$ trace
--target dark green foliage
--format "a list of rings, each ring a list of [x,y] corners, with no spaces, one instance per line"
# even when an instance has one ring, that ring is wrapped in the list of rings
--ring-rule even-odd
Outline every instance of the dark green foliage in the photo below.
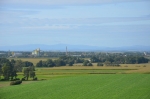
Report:
[[[34,79],[35,75],[36,76],[34,67],[32,66],[28,67],[25,67],[23,70],[24,76],[25,77],[21,79],[23,80],[28,80],[29,77]]]
[[[103,66],[103,63],[98,62],[97,65],[98,66]]]
[[[1,79],[2,71],[2,67],[0,63],[0,81]]]
[[[53,61],[52,59],[47,59],[49,60],[45,61],[40,60],[36,65],[36,67],[49,67],[62,66],[67,66],[65,65],[73,66],[74,63],[82,63],[83,61],[84,60],[77,57],[69,56],[62,56],[60,57],[59,58],[59,59]]]
[[[0,81],[7,81],[4,79],[0,79]]]
[[[52,59],[48,59],[46,62],[47,67],[54,67],[55,65],[55,64]]]
[[[12,81],[20,80],[20,78],[16,78],[14,79],[9,80]]]
[[[84,66],[93,66],[91,62],[88,60],[84,60],[83,65]]]
[[[94,56],[93,55],[90,59],[92,63],[99,62],[101,61],[97,58],[99,57]]]
[[[23,65],[25,67],[26,67],[23,72],[24,72],[24,75],[27,80],[28,80],[28,77],[34,78],[35,76],[35,72],[34,72],[35,70],[32,62],[27,62],[29,61],[23,62],[20,60],[16,60],[16,61],[13,59],[12,58],[10,62],[8,59],[4,58],[0,58],[0,78],[2,74],[4,78],[4,80],[9,80],[13,81],[16,80],[20,80],[16,78],[17,76],[17,72],[21,72],[22,70]]]
[[[38,78],[36,77],[32,80],[38,80]]]
[[[29,77],[29,70],[30,72],[29,68],[25,68],[23,69],[24,77],[24,79],[25,77],[27,81]]]
[[[108,54],[104,54],[100,53],[102,54],[98,54],[96,55],[90,56],[90,60],[91,62],[95,62],[108,63],[108,61],[110,65],[111,63],[120,64],[137,64],[144,63],[148,63],[149,59],[146,58],[141,55],[137,55],[139,54],[135,55],[134,53],[126,54],[117,53],[119,54],[115,53],[117,54],[106,53]]]
[[[23,62],[23,66],[26,67],[33,66],[33,63],[28,61],[24,61],[26,62]]]
[[[25,81],[25,78],[20,79],[23,81]]]
[[[22,72],[22,67],[23,69],[24,63],[20,60],[16,60],[14,64],[15,68],[17,71],[18,72]]]
[[[5,63],[9,62],[9,60],[5,58],[0,58],[0,64],[3,65]]]
[[[40,60],[36,65],[36,67],[43,67],[42,60]]]
[[[12,81],[11,80],[10,85],[18,85],[22,83],[22,81],[21,80],[15,80],[17,81]]]
[[[9,62],[5,63],[4,63],[2,67],[2,72],[5,80],[9,80],[10,76],[14,76],[12,75],[11,75],[13,71],[13,69],[12,71],[13,67],[11,63]]]
[[[59,59],[54,61],[56,67],[57,66],[66,66],[66,64],[63,60]]]
[[[93,64],[91,62],[86,65],[88,66],[93,66]]]

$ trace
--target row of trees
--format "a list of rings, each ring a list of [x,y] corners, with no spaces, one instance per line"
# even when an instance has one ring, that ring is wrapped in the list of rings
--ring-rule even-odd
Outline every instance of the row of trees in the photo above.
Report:
[[[118,56],[113,55],[110,55],[106,56],[102,56],[104,57],[98,56],[92,56],[89,60],[85,60],[82,58],[70,56],[63,56],[58,59],[55,60],[49,59],[47,61],[43,61],[41,60],[35,65],[38,67],[51,67],[64,66],[68,65],[69,66],[73,66],[73,64],[78,63],[83,63],[83,66],[93,66],[92,62],[93,63],[97,63],[97,66],[104,66],[102,65],[109,66],[121,66],[118,64],[133,64],[148,63],[149,60],[148,59],[141,56],[127,56],[119,55],[121,56],[116,55]]]
[[[77,57],[65,56],[61,56],[63,57],[58,57],[60,58],[55,60],[49,59],[46,61],[44,61],[40,60],[36,65],[36,67],[54,67],[57,66],[55,67],[60,66],[64,66],[68,65],[69,66],[73,66],[74,63],[83,63],[84,61],[85,60]]]
[[[149,59],[145,58],[141,56],[110,56],[104,57],[96,56],[92,56],[90,59],[92,63],[99,62],[103,63],[107,62],[115,64],[137,64],[144,63],[148,63]]]
[[[17,72],[21,72],[25,73],[23,75],[23,77],[24,75],[23,80],[28,80],[28,77],[32,77],[34,80],[35,74],[35,70],[33,64],[33,63],[26,61],[27,62],[23,62],[20,60],[13,60],[15,59],[9,60],[5,58],[0,58],[0,77],[3,76],[3,80],[13,80],[17,79]]]

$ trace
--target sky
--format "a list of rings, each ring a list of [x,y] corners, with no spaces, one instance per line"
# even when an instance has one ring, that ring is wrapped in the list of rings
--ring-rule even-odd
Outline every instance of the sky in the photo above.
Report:
[[[28,45],[29,44],[42,44],[49,45],[62,44],[79,45],[83,45],[112,47],[133,46],[137,45],[150,46],[150,0],[0,0],[0,46]]]

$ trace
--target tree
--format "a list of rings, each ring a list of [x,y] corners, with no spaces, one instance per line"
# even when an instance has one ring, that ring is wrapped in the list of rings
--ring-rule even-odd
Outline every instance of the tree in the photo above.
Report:
[[[101,61],[95,56],[92,56],[90,59],[92,63]]]
[[[55,65],[52,59],[48,59],[46,62],[47,67],[54,67]]]
[[[12,66],[10,62],[6,62],[8,63],[4,63],[4,65],[2,67],[2,72],[5,80],[9,80],[10,74],[11,76]]]
[[[63,60],[59,59],[54,61],[56,67],[57,66],[66,66],[66,64]]]
[[[24,63],[20,60],[17,60],[14,65],[15,70],[18,72],[22,72],[23,64]]]
[[[98,66],[103,66],[103,63],[98,62],[97,65]]]
[[[35,74],[35,68],[32,66],[30,66],[29,68],[30,72],[29,70],[30,76],[30,78],[33,78],[33,80],[36,75]]]
[[[28,61],[24,61],[26,62],[23,62],[25,68],[26,67],[33,66],[33,63]]]
[[[92,66],[94,65],[90,62],[86,65],[88,66]]]
[[[32,66],[28,67],[25,67],[23,70],[24,75],[24,79],[25,77],[27,81],[29,77],[34,79],[35,75],[36,76],[34,67]]]
[[[73,66],[73,61],[70,60],[69,62],[68,60],[68,64],[69,66]]]
[[[36,67],[42,67],[43,65],[43,63],[41,59],[36,65]]]
[[[105,66],[108,66],[112,63],[109,61],[105,61],[104,65],[105,63]]]
[[[30,78],[33,78],[34,80],[35,76],[36,76],[34,71],[30,71]]]
[[[2,71],[2,67],[0,63],[0,81],[1,79]]]
[[[1,66],[0,71],[0,77],[2,73],[2,76],[3,74],[4,80],[9,80],[11,78],[12,81],[15,76],[16,79],[17,75],[17,67],[14,66],[16,62],[13,58],[10,62],[9,60],[4,58],[0,58],[0,68]]]
[[[90,62],[88,60],[84,60],[83,65],[84,66],[88,66],[86,65]]]
[[[93,66],[93,65],[90,61],[86,60],[84,60],[83,65],[84,66]]]
[[[27,81],[29,77],[29,68],[28,67],[23,69],[24,77],[24,79],[25,77]]]

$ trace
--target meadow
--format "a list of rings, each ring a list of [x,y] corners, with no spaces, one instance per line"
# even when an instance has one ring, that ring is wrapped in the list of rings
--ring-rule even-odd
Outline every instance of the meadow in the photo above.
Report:
[[[24,81],[21,85],[9,86],[10,82],[8,81],[0,82],[0,99],[150,99],[150,93],[149,95],[150,89],[150,63],[144,64],[120,64],[121,66],[120,67],[104,66],[96,66],[96,63],[94,63],[94,66],[82,66],[82,64],[74,64],[74,66],[64,66],[60,67],[44,68],[35,68],[36,76],[38,77],[38,81],[32,81],[31,77],[28,81]],[[24,58],[23,61],[29,61],[34,62],[34,64],[40,60],[46,60],[46,58],[36,58],[28,59]],[[23,73],[19,72],[18,75],[19,78],[22,78]]]
[[[150,99],[150,93],[149,95],[150,89],[150,75],[148,74],[114,74],[116,75],[108,74],[98,74],[90,75],[92,74],[88,74],[86,75],[75,75],[64,77],[49,80],[43,81],[37,81],[26,84],[19,85],[13,86],[9,86],[0,88],[0,98],[3,99]]]

